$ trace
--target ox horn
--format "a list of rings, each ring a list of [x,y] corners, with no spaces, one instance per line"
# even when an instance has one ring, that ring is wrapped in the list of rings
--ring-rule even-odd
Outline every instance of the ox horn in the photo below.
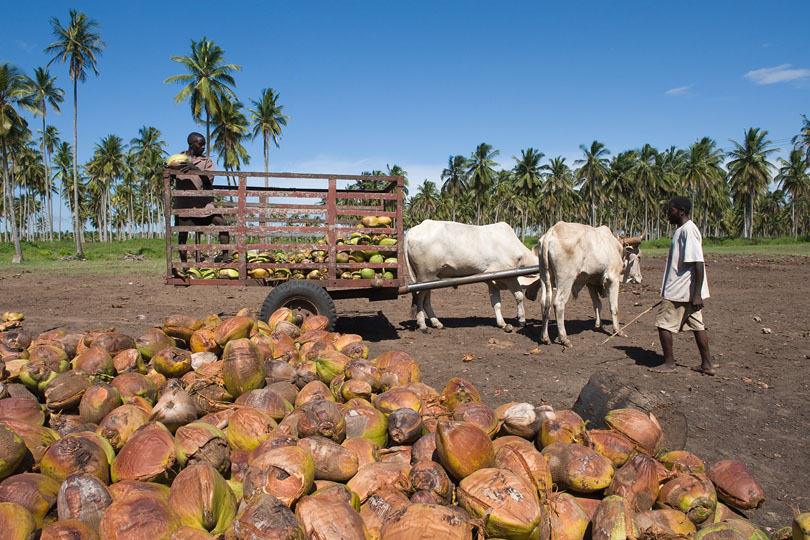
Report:
[[[644,239],[646,235],[646,227],[641,235],[634,237],[630,237],[623,240],[625,244],[630,246],[637,247]]]

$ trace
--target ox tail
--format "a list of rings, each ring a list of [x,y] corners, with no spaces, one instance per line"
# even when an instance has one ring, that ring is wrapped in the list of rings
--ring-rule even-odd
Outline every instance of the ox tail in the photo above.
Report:
[[[553,284],[551,278],[551,273],[549,255],[549,238],[548,240],[545,234],[540,240],[540,249],[541,253],[539,254],[540,274],[544,290],[542,296],[542,301],[544,312],[545,308],[546,302],[551,302],[553,290]]]
[[[408,246],[407,237],[406,235],[403,252],[405,265],[407,270],[410,283],[416,283],[416,278],[415,271],[409,259],[408,252],[409,251]],[[417,318],[416,317],[418,309],[417,302],[417,293],[413,292],[411,295],[411,304],[410,315],[411,319]]]

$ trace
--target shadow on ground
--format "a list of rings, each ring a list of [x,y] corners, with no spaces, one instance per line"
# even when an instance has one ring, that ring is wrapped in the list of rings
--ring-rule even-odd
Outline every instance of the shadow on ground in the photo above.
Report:
[[[350,333],[362,335],[365,341],[375,342],[398,339],[397,329],[380,310],[376,314],[370,315],[355,315],[337,318],[336,323],[335,331],[341,333]]]
[[[636,365],[647,367],[655,367],[661,365],[663,362],[663,358],[657,351],[636,346],[616,346],[614,348],[625,352],[628,357],[636,363]]]

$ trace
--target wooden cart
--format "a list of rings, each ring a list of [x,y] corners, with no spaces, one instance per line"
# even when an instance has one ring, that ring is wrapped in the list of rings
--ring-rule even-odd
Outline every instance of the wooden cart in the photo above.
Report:
[[[164,171],[164,204],[166,219],[166,283],[179,286],[266,286],[271,288],[261,307],[261,317],[265,319],[279,307],[290,307],[301,320],[315,313],[328,317],[332,329],[336,316],[333,299],[348,298],[393,299],[405,288],[405,268],[402,254],[404,177],[354,175],[209,171],[185,173],[168,167]],[[202,209],[174,209],[170,201],[177,196],[206,196],[215,198],[215,212],[225,218],[227,226],[175,226],[172,216],[203,217],[212,212]],[[197,174],[214,178],[212,190],[176,190],[173,180],[178,174]],[[338,262],[338,254],[357,255],[374,251],[397,262]],[[382,227],[360,228],[357,223],[365,216],[391,219],[391,224]],[[374,268],[375,278],[369,279],[346,278],[364,268]],[[230,233],[230,244],[213,243],[221,230]],[[394,245],[373,245],[373,240],[382,237],[397,239]],[[296,274],[301,278],[314,270],[321,272],[322,279],[292,279]],[[231,261],[211,260],[226,249],[235,258]],[[180,246],[176,235],[180,232],[189,232],[189,243]],[[180,262],[180,251],[189,253],[188,262]],[[326,252],[324,258],[307,256],[320,251]],[[391,272],[395,278],[383,279],[384,272]],[[352,235],[361,237],[358,244],[352,244]],[[229,271],[234,278],[225,277]]]

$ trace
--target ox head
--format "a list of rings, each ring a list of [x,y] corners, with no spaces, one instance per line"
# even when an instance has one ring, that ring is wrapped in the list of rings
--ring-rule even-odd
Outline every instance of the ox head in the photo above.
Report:
[[[642,277],[640,263],[641,258],[639,246],[646,234],[646,228],[640,236],[625,238],[620,238],[622,245],[623,269],[623,283],[641,283]]]

